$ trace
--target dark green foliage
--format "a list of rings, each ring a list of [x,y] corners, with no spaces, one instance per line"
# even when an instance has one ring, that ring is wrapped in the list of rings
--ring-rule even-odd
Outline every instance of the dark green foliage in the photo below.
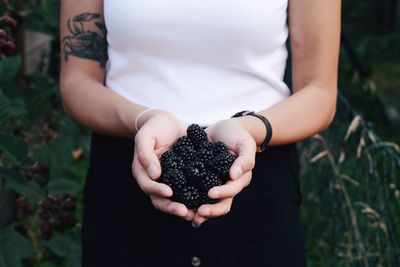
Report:
[[[394,143],[386,142],[379,138],[371,124],[355,112],[344,97],[340,95],[337,114],[331,126],[324,132],[299,144],[300,150],[300,175],[302,183],[303,199],[303,206],[302,213],[305,225],[310,266],[396,266],[400,265],[398,240],[400,240],[400,232],[398,228],[398,220],[400,212],[400,147]]]
[[[87,166],[87,159],[73,155],[74,150],[80,149],[84,155],[88,154],[89,131],[84,130],[68,119],[63,110],[59,96],[58,82],[45,73],[28,75],[22,72],[21,67],[26,57],[21,48],[17,51],[2,47],[0,51],[0,206],[1,210],[0,231],[0,266],[14,267],[19,266],[80,266],[80,225],[76,223],[82,219],[81,211],[82,207],[80,196]],[[4,9],[2,3],[0,10],[0,29],[6,33],[7,42],[17,42],[20,35],[24,30],[23,26],[15,27],[12,20],[5,21],[6,16],[14,19],[19,11],[14,9],[14,1],[9,1],[10,5]],[[47,1],[41,6],[36,4],[25,20],[29,21],[52,4],[59,10],[58,1]],[[44,28],[48,26],[54,30],[54,36],[58,35],[58,17],[56,12],[40,22]],[[60,253],[55,240],[66,240],[63,244],[70,248],[68,253]],[[58,51],[54,50],[51,58],[58,58]],[[19,25],[27,25],[20,20],[15,19]],[[47,200],[51,200],[51,205],[46,205]],[[45,23],[53,21],[51,26]],[[75,238],[68,238],[73,234]],[[43,240],[49,240],[48,244]]]

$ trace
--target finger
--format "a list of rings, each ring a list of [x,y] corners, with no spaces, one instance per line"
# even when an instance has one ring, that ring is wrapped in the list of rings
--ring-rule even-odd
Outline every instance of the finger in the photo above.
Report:
[[[236,180],[229,180],[226,184],[219,186],[214,187],[209,190],[208,195],[211,198],[215,199],[224,198],[228,198],[232,197],[236,195],[243,190],[243,188],[247,187],[250,183],[252,175],[252,171],[248,171],[238,179]]]
[[[188,209],[188,214],[183,218],[188,221],[192,221],[194,217],[194,213],[195,214],[193,210]]]
[[[151,200],[154,207],[166,213],[180,217],[186,220],[190,221],[192,220],[194,216],[194,212],[193,211],[186,208],[186,206],[180,203],[171,201],[169,199],[157,196],[151,196]]]
[[[256,147],[251,139],[245,140],[237,144],[236,149],[238,156],[238,157],[233,163],[231,167],[229,172],[231,179],[235,180],[239,178],[245,173],[252,170],[254,168],[255,164]]]
[[[153,179],[157,179],[161,174],[161,168],[159,160],[155,152],[155,148],[156,140],[148,135],[144,132],[139,132],[135,138],[135,155],[137,155],[138,160],[140,164],[146,171],[149,177]]]
[[[135,153],[134,158],[132,165],[132,171],[135,178],[141,190],[147,194],[153,195],[157,195],[165,197],[170,197],[173,193],[171,188],[165,184],[164,183],[160,183],[151,179],[140,164],[137,159]]]
[[[202,216],[197,213],[195,213],[193,218],[192,222],[195,223],[195,224],[200,226],[202,224],[209,219],[207,218]]]
[[[214,204],[207,204],[203,205],[198,208],[197,213],[200,216],[206,218],[212,218],[222,216],[226,214],[230,211],[233,200],[233,198],[226,198]]]

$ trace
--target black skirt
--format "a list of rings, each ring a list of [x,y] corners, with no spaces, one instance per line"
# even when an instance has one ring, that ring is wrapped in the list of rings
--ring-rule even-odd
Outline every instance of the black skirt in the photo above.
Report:
[[[305,245],[303,232],[299,211],[301,200],[299,181],[299,161],[296,143],[269,147],[264,152],[256,154],[256,163],[251,184],[235,197],[230,212],[225,216],[208,220],[197,228],[189,222],[174,216],[156,210],[152,205],[148,196],[141,191],[131,173],[131,165],[133,157],[133,140],[106,136],[92,133],[90,164],[84,190],[84,214],[82,230],[83,244],[83,267],[125,267],[138,266],[142,267],[165,266],[177,267],[188,266],[232,267],[236,266],[251,267],[263,266],[274,267],[306,267]]]

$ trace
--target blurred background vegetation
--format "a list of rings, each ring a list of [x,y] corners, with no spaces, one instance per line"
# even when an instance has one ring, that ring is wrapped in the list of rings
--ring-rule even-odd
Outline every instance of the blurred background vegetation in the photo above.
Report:
[[[309,266],[400,266],[400,130],[400,0],[375,0],[355,1],[343,0],[343,28],[340,70],[340,91],[337,114],[333,123],[327,130],[299,143],[303,199],[302,213],[306,231]],[[39,267],[68,266],[80,267],[80,232],[82,213],[82,189],[88,164],[89,131],[78,126],[67,117],[63,111],[58,90],[59,56],[59,39],[58,32],[59,0],[2,0],[0,4],[0,267],[34,266]]]

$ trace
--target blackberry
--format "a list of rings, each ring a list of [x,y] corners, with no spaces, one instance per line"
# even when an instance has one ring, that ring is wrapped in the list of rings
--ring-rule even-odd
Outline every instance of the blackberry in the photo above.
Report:
[[[213,204],[217,202],[217,199],[213,199],[209,197],[208,196],[208,192],[206,192],[202,191],[200,195],[200,199],[201,205],[204,204]]]
[[[197,209],[201,204],[201,194],[199,190],[194,186],[185,186],[182,190],[177,193],[176,197],[176,201],[183,203],[188,209]]]
[[[67,211],[71,211],[71,212],[75,210],[76,208],[76,203],[70,199],[68,199],[64,201],[61,205],[61,209]]]
[[[232,165],[235,160],[236,160],[238,156],[236,155],[235,155],[228,153],[226,156],[227,163],[230,167]]]
[[[41,201],[39,205],[39,209],[38,213],[40,221],[40,230],[42,239],[48,240],[52,238],[54,230],[59,231],[63,231],[70,228],[74,227],[78,222],[75,217],[74,212],[76,209],[76,204],[77,198],[69,193],[64,193],[63,195],[57,196],[48,195],[46,198]]]
[[[212,149],[209,149],[209,146],[203,146],[201,147],[200,147],[196,154],[196,159],[203,162],[203,163],[207,163],[207,162],[211,161],[214,156]]]
[[[179,156],[185,161],[190,161],[193,159],[195,152],[194,146],[193,145],[189,138],[186,136],[182,136],[177,140],[173,147],[173,152],[177,154]]]
[[[173,192],[181,190],[182,188],[186,186],[186,181],[185,177],[181,171],[177,169],[167,169],[161,176],[159,180],[159,182],[164,183],[171,187],[171,190],[172,188]]]
[[[228,148],[227,148],[226,144],[220,141],[216,141],[218,142],[213,143],[213,150],[215,154],[227,153],[228,152]]]
[[[184,173],[186,177],[187,180],[191,180],[194,184],[197,180],[199,180],[206,174],[206,170],[204,164],[200,161],[193,161],[184,167]]]
[[[175,154],[172,150],[168,150],[163,153],[162,154],[160,158],[160,162],[162,163],[166,161],[171,157],[175,155]]]
[[[170,150],[163,153],[160,159],[161,165],[163,170],[171,168],[173,169],[177,169],[182,170],[184,166],[184,162],[182,158],[181,158],[177,155],[171,151]]]
[[[201,185],[204,191],[207,192],[212,188],[216,186],[218,186],[222,185],[221,179],[216,175],[212,173],[208,173],[202,177],[201,181]]]
[[[191,124],[187,129],[187,137],[192,141],[193,145],[197,148],[201,146],[201,144],[208,142],[207,135],[207,134],[199,125],[195,124]]]
[[[230,166],[229,163],[231,160],[230,154],[226,153],[223,153],[216,155],[209,163],[208,165],[211,171],[217,175],[220,176],[224,176],[228,174]]]

